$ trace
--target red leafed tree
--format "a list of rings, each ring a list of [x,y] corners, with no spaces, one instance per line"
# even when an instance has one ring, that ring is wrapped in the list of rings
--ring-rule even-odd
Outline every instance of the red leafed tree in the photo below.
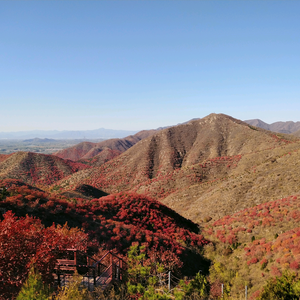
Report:
[[[70,229],[66,226],[52,226],[45,229],[40,220],[32,217],[18,218],[10,211],[4,215],[4,219],[0,224],[0,299],[11,299],[17,294],[27,277],[31,264],[35,264],[37,268],[42,275],[44,283],[49,283],[53,280],[52,275],[55,265],[58,252],[66,248],[75,247],[82,250],[86,250],[87,239],[87,235],[78,229]]]

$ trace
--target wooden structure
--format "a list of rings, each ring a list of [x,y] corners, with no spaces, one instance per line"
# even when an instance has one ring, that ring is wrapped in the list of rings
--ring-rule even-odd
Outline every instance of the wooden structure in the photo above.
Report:
[[[75,270],[79,274],[83,276],[82,283],[84,285],[90,290],[93,290],[96,286],[100,286],[104,288],[110,283],[117,281],[122,281],[124,277],[124,273],[127,268],[127,266],[123,259],[122,259],[110,251],[107,251],[98,261],[93,258],[89,256],[85,253],[77,249],[68,249],[62,252],[63,259],[62,257],[57,260],[56,271],[56,275],[57,285],[60,287],[65,286],[70,279],[74,274]]]

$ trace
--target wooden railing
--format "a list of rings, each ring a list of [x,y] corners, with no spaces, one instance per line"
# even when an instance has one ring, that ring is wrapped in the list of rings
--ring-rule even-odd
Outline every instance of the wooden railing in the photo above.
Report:
[[[106,252],[98,261],[84,253],[76,249],[67,249],[66,252],[73,253],[74,259],[58,259],[56,268],[57,272],[57,280],[58,286],[62,286],[62,284],[65,280],[66,276],[72,276],[76,270],[79,274],[83,275],[83,284],[87,286],[89,290],[93,290],[95,286],[102,286],[104,287],[108,284],[115,281],[122,281],[127,268],[125,261],[110,251]]]
[[[87,273],[83,276],[85,281],[89,283],[89,290],[92,282],[92,287],[99,286],[105,286],[109,283],[116,281],[122,281],[127,268],[127,266],[123,259],[122,259],[110,251],[108,251],[102,258],[94,263],[89,269]]]

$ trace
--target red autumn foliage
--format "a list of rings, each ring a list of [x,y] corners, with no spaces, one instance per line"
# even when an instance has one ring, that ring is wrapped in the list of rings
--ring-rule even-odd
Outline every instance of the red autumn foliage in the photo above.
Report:
[[[33,216],[40,218],[45,225],[51,227],[52,223],[63,224],[67,222],[69,226],[83,228],[89,237],[88,243],[89,253],[95,253],[101,248],[118,251],[118,253],[125,254],[133,242],[138,242],[145,245],[149,251],[155,250],[159,254],[158,257],[167,265],[176,263],[177,268],[182,266],[182,262],[188,260],[189,249],[201,247],[209,242],[197,233],[199,230],[197,225],[191,221],[184,218],[172,210],[155,200],[143,195],[132,193],[123,193],[112,195],[89,201],[82,199],[76,199],[71,202],[67,198],[49,197],[47,194],[21,187],[12,186],[8,189],[9,193],[0,203],[0,207],[7,210],[11,209],[19,216],[24,216],[28,212]],[[12,201],[11,197],[15,197],[18,199]]]
[[[213,239],[217,239],[222,243],[231,244],[234,239],[238,243],[247,243],[244,254],[244,258],[248,265],[253,265],[260,261],[260,267],[264,269],[268,264],[268,269],[272,271],[264,274],[266,277],[273,276],[277,276],[287,269],[298,272],[300,260],[300,227],[292,227],[297,225],[300,220],[300,203],[297,196],[293,195],[282,199],[261,204],[251,208],[248,208],[216,221],[212,224],[207,224],[204,233]],[[261,239],[255,239],[257,233],[264,231],[269,232],[274,232],[272,235],[268,234],[268,242],[265,238]],[[294,228],[293,229],[277,234],[289,222],[288,227]]]
[[[24,218],[17,218],[10,210],[4,215],[4,219],[0,223],[0,290],[0,294],[3,299],[11,298],[12,296],[17,294],[27,277],[31,264],[35,264],[37,268],[42,275],[43,281],[50,284],[53,280],[52,275],[59,250],[74,247],[82,250],[86,250],[87,240],[87,235],[78,229],[70,229],[65,226],[64,227],[52,225],[51,227],[45,228],[38,219],[27,216]]]
[[[290,263],[290,268],[293,270],[298,270],[299,268],[299,263],[296,261],[294,261]]]
[[[250,258],[252,259],[248,261],[247,262],[248,265],[255,264],[259,261],[258,260],[256,257],[252,257],[254,258]]]

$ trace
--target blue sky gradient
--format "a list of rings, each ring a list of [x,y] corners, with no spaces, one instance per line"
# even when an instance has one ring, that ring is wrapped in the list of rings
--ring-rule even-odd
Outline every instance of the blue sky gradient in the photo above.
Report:
[[[190,119],[203,117],[213,112],[227,114],[242,120],[257,118],[269,123],[277,121],[300,121],[300,1],[103,1],[0,1],[0,96],[1,108],[0,131],[13,131],[38,129],[81,130],[101,128],[135,130],[149,129],[184,122]]]

